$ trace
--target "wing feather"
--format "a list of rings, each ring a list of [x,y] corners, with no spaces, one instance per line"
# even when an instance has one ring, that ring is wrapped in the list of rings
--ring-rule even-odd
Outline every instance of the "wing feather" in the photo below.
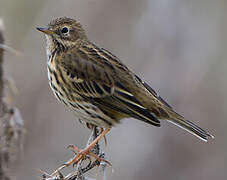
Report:
[[[114,56],[105,50],[99,48],[93,44],[89,44],[81,47],[79,49],[75,49],[73,56],[71,55],[71,51],[67,54],[66,52],[64,55],[64,61],[62,61],[62,65],[67,73],[68,77],[72,83],[75,91],[83,97],[88,99],[91,102],[96,105],[101,109],[109,111],[114,111],[115,114],[121,114],[125,117],[130,116],[144,121],[148,123],[156,126],[160,126],[159,120],[134,97],[133,93],[120,82],[121,77],[119,77],[119,73],[115,72],[119,69],[114,69],[120,67],[121,71],[123,71],[127,76],[127,68]]]

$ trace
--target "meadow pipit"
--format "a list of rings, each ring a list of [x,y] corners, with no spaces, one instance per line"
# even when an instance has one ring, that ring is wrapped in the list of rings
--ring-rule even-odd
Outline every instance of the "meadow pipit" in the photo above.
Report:
[[[71,109],[79,119],[89,124],[97,126],[105,129],[96,140],[78,154],[68,165],[77,162],[84,154],[89,153],[90,149],[109,131],[112,126],[120,122],[121,119],[132,117],[158,127],[160,126],[160,120],[166,120],[188,131],[206,142],[207,138],[213,136],[193,123],[187,120],[182,116],[175,112],[172,107],[165,102],[147,83],[143,81],[124,65],[117,57],[107,50],[96,45],[88,39],[80,23],[70,18],[63,17],[51,21],[47,27],[37,28],[41,32],[45,33],[47,48],[46,46],[49,83],[57,99]]]

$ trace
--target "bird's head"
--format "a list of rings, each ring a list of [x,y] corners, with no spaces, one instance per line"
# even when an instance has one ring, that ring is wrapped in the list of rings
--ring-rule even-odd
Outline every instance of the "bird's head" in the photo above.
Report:
[[[53,48],[57,46],[61,46],[65,48],[68,48],[74,46],[78,43],[78,40],[86,39],[86,35],[85,32],[80,23],[73,19],[65,17],[61,18],[58,18],[50,22],[47,27],[37,27],[37,29],[45,34],[47,41],[47,45],[49,49]]]

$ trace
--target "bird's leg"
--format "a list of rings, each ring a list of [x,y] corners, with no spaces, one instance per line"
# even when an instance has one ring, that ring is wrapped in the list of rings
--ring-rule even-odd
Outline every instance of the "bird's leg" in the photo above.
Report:
[[[111,163],[104,159],[100,158],[97,154],[90,151],[86,154],[88,155],[95,158],[97,160],[101,162],[102,161],[106,163],[111,166],[112,166]],[[78,153],[80,152],[78,148],[76,146],[72,145],[71,145],[67,148],[69,148],[77,155],[75,152],[79,152]],[[81,156],[81,157],[77,159],[74,163],[75,164],[79,164],[77,163],[85,157],[83,156]]]
[[[94,153],[90,153],[90,149],[91,151],[92,149],[100,139],[104,137],[110,130],[110,128],[106,128],[105,130],[102,130],[96,139],[91,142],[85,149],[81,150],[78,152],[79,149],[78,148],[74,146],[70,146],[70,148],[74,150],[76,153],[77,151],[77,153],[74,158],[64,164],[67,166],[69,166],[73,164],[75,165],[76,164],[85,156],[88,155],[90,155],[94,157],[95,154]]]
[[[100,155],[99,144],[98,144],[99,140],[104,137],[105,139],[105,135],[110,131],[110,128],[106,128],[106,129],[101,128],[100,133],[98,131],[96,126],[92,127],[92,133],[88,141],[86,148],[82,150],[79,150],[77,147],[73,145],[69,145],[68,148],[70,148],[75,154],[75,155],[72,159],[65,163],[57,169],[51,174],[48,176],[53,177],[63,169],[71,165],[78,165],[77,169],[78,168],[80,167],[83,160],[86,155],[89,155],[90,157],[94,157],[96,160],[97,161],[101,162],[102,161],[106,163],[111,166],[111,163],[103,159],[98,155]],[[96,146],[97,144],[97,147],[94,146]]]
[[[93,157],[99,161],[101,161],[105,162],[110,165],[112,165],[107,161],[102,159],[97,156],[96,153],[90,152],[99,141],[102,138],[110,131],[110,128],[102,129],[101,130],[100,134],[93,140],[94,135],[97,134],[97,130],[95,126],[92,133],[92,135],[89,139],[87,146],[83,150],[79,150],[76,146],[72,145],[68,146],[75,154],[75,155],[72,159],[65,163],[51,174],[50,176],[54,176],[56,174],[61,170],[71,165],[76,165],[87,155],[89,155]],[[90,144],[90,142],[92,139],[93,141]]]

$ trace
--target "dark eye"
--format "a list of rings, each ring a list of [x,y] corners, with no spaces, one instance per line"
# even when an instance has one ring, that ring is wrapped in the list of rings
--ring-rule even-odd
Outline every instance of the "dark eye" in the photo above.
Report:
[[[63,34],[68,33],[69,29],[67,27],[63,27],[61,30],[61,31]]]

